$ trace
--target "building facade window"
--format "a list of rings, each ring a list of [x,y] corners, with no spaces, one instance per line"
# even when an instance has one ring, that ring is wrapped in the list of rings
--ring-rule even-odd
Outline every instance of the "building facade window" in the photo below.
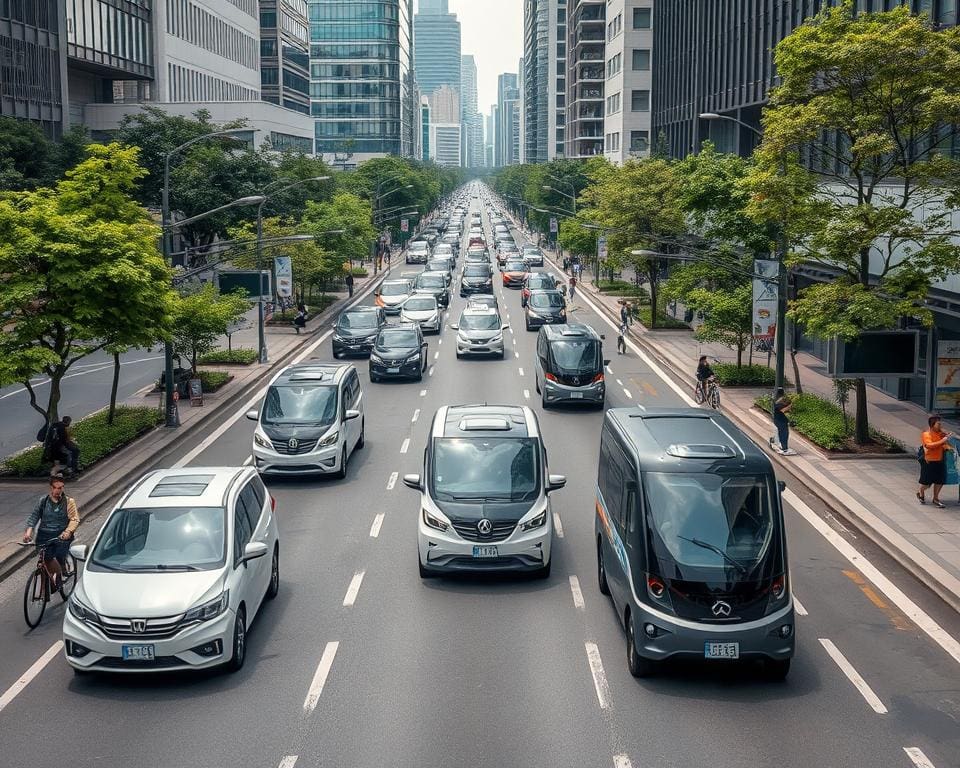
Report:
[[[642,29],[652,29],[652,8],[633,8],[633,29],[637,30]]]
[[[641,90],[633,90],[631,94],[631,110],[634,112],[646,112],[650,110],[650,91],[645,89]]]
[[[633,49],[632,54],[632,69],[635,71],[645,71],[650,70],[651,56],[651,51],[648,49]]]
[[[649,147],[649,131],[645,130],[632,130],[630,134],[630,151],[635,152],[646,152]]]

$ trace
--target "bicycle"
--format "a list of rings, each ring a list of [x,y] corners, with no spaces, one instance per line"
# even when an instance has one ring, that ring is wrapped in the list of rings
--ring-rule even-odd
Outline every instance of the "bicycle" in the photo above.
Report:
[[[56,537],[46,542],[39,548],[37,565],[28,578],[24,592],[24,619],[31,630],[37,627],[42,619],[46,606],[50,599],[53,585],[44,562],[44,556],[47,547],[57,541],[60,537]],[[61,564],[61,579],[58,591],[63,602],[67,601],[75,587],[77,572],[76,559],[68,552]],[[32,546],[34,542],[20,542],[21,546]]]
[[[703,405],[706,401],[714,410],[719,410],[720,406],[720,388],[715,378],[712,378],[707,381],[708,387],[704,391],[704,382],[698,380],[695,390],[695,400],[698,405]]]

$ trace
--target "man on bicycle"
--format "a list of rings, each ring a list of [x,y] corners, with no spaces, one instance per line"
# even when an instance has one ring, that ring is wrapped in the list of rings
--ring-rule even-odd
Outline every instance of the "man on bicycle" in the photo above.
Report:
[[[56,591],[60,584],[61,568],[69,551],[70,542],[80,522],[79,512],[75,500],[64,495],[64,480],[60,475],[53,475],[49,482],[49,492],[39,500],[27,520],[23,541],[27,544],[33,539],[39,549],[45,545],[44,562],[51,580],[51,591]],[[32,536],[36,527],[36,537]],[[52,538],[57,540],[47,544]]]
[[[704,355],[699,358],[696,374],[697,384],[695,388],[695,398],[698,403],[705,401],[708,391],[708,383],[715,378],[715,374],[707,361],[707,356]]]

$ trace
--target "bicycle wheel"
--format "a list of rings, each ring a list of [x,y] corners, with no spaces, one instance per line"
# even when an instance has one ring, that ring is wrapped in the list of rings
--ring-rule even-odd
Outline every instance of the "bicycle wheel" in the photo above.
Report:
[[[713,409],[720,409],[720,394],[719,387],[715,386],[711,388],[710,395],[710,404]]]
[[[75,587],[77,579],[77,564],[75,558],[68,553],[62,565],[61,585],[59,593],[63,601],[66,601],[72,593]]]
[[[695,389],[695,401],[698,405],[702,405],[705,400],[704,392],[702,386],[698,385]]]
[[[40,622],[46,607],[47,578],[39,569],[33,571],[27,582],[24,593],[24,617],[29,629],[35,628]]]

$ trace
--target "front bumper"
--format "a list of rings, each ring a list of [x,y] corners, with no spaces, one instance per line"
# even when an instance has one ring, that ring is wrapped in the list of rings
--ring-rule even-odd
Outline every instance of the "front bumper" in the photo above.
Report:
[[[372,350],[375,343],[376,337],[375,336],[367,340],[340,339],[334,336],[332,344],[333,355],[336,357],[344,355],[369,355]]]
[[[460,291],[461,297],[474,294],[492,294],[492,281],[484,284],[478,285],[461,284]]]
[[[566,317],[556,316],[544,316],[527,313],[526,318],[527,325],[531,328],[538,328],[544,325],[555,324],[562,324],[566,322]]]
[[[166,639],[146,639],[139,641],[133,639],[115,640],[107,637],[99,628],[80,621],[68,609],[65,613],[63,629],[66,660],[75,669],[118,673],[171,671],[214,667],[229,661],[232,656],[235,613],[231,608],[216,619],[189,627]],[[122,655],[123,645],[154,645],[155,660],[151,661],[124,661]],[[209,655],[202,655],[195,650],[216,643],[219,651]],[[87,651],[81,655],[78,646]]]
[[[496,341],[480,342],[461,339],[458,335],[457,340],[457,354],[462,355],[495,355],[502,356],[504,353],[504,341],[501,334],[500,340]]]
[[[369,369],[372,376],[380,378],[415,378],[421,376],[423,369],[422,361],[419,360],[414,362],[394,363],[390,360],[382,364],[371,361]]]
[[[526,533],[521,533],[518,526],[506,540],[491,544],[499,550],[496,558],[475,558],[473,547],[487,545],[483,542],[474,542],[463,539],[452,529],[442,532],[426,526],[421,513],[419,522],[418,541],[420,562],[430,571],[449,573],[460,572],[513,571],[536,571],[542,569],[550,562],[553,531],[552,517],[548,512],[546,525]]]
[[[253,446],[254,466],[262,474],[288,475],[297,474],[329,474],[339,471],[342,438],[332,445],[302,454],[291,455],[281,454],[271,449],[265,448],[254,442]]]
[[[601,381],[596,383],[577,387],[564,385],[546,380],[542,389],[547,403],[569,402],[574,403],[584,402],[592,404],[603,404],[605,400],[605,383]]]

